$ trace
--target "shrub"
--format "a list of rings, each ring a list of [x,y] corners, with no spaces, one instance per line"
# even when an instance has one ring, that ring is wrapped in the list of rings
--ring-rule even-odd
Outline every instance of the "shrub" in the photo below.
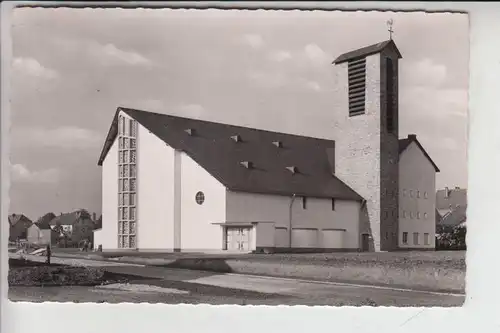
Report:
[[[441,226],[437,229],[436,242],[436,250],[466,250],[466,227],[458,225],[456,226]]]
[[[74,285],[94,285],[103,283],[104,272],[102,269],[90,267],[86,267],[52,266],[45,265],[47,266],[39,266],[16,268],[10,268],[8,276],[8,281],[10,286],[51,286]]]

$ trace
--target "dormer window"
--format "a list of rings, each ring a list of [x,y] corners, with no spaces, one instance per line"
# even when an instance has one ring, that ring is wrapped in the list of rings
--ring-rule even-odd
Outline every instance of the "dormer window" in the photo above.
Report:
[[[231,136],[231,139],[235,142],[241,142],[242,140],[241,141],[241,136],[239,135],[233,135],[235,136]]]
[[[186,129],[185,131],[188,135],[193,136],[195,135],[195,130],[191,128]]]
[[[348,62],[348,84],[349,88],[348,92],[349,104],[349,116],[354,116],[366,113],[365,112],[366,92],[366,58],[353,60]]]
[[[288,171],[289,170],[292,174],[298,173],[298,171],[297,167],[293,166],[288,166],[290,167],[286,167]]]
[[[239,163],[244,167],[248,169],[252,169],[253,167],[253,162],[249,161],[243,161]]]
[[[282,148],[283,146],[282,142],[280,141],[274,141],[273,144],[274,145],[279,148]]]

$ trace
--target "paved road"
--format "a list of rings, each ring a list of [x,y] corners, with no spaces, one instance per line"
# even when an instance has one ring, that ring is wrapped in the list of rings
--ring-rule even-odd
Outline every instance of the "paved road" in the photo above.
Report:
[[[95,301],[96,294],[100,297],[98,301],[135,301],[177,303],[245,304],[326,305],[369,305],[392,306],[461,306],[466,298],[462,295],[418,291],[384,287],[338,283],[234,274],[224,274],[200,271],[98,261],[86,259],[55,258],[51,260],[55,263],[83,266],[99,266],[111,272],[138,276],[131,279],[131,284],[136,285],[139,290],[143,285],[154,286],[159,290],[166,288],[166,292],[155,291],[133,293],[130,289],[124,290],[109,288],[97,288],[87,289],[75,294],[75,290],[64,289],[51,290],[47,288],[37,291],[32,289],[29,296],[18,288],[13,291],[14,300],[22,300],[39,297],[45,299],[52,297],[57,300],[65,290],[74,296],[65,296],[67,301],[75,297],[82,301]],[[45,257],[27,256],[31,260],[42,261]]]

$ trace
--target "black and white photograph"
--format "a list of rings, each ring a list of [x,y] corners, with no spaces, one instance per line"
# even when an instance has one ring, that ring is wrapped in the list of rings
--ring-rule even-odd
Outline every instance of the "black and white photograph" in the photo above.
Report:
[[[8,226],[8,296],[11,302],[127,303],[408,307],[462,307],[465,297],[468,170],[467,166],[469,81],[469,23],[468,14],[384,11],[260,10],[110,8],[24,8],[15,8],[11,17],[12,56],[10,60],[9,205],[2,222]]]

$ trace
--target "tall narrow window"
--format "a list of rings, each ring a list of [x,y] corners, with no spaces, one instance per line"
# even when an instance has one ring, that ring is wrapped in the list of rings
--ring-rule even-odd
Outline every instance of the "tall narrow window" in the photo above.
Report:
[[[333,198],[331,199],[332,211],[335,211],[335,199]]]
[[[394,103],[395,105],[394,96],[394,73],[393,62],[391,58],[386,58],[386,98],[387,96],[386,105],[386,115],[387,129],[390,133],[394,131]]]
[[[303,209],[307,209],[307,198],[305,197],[302,198],[302,203]]]
[[[413,244],[415,245],[419,245],[419,233],[415,232],[413,234]]]
[[[402,237],[402,243],[404,244],[408,244],[408,232],[403,232]]]
[[[349,106],[349,116],[353,116],[365,113],[366,91],[366,58],[355,60],[349,62],[348,66]]]

